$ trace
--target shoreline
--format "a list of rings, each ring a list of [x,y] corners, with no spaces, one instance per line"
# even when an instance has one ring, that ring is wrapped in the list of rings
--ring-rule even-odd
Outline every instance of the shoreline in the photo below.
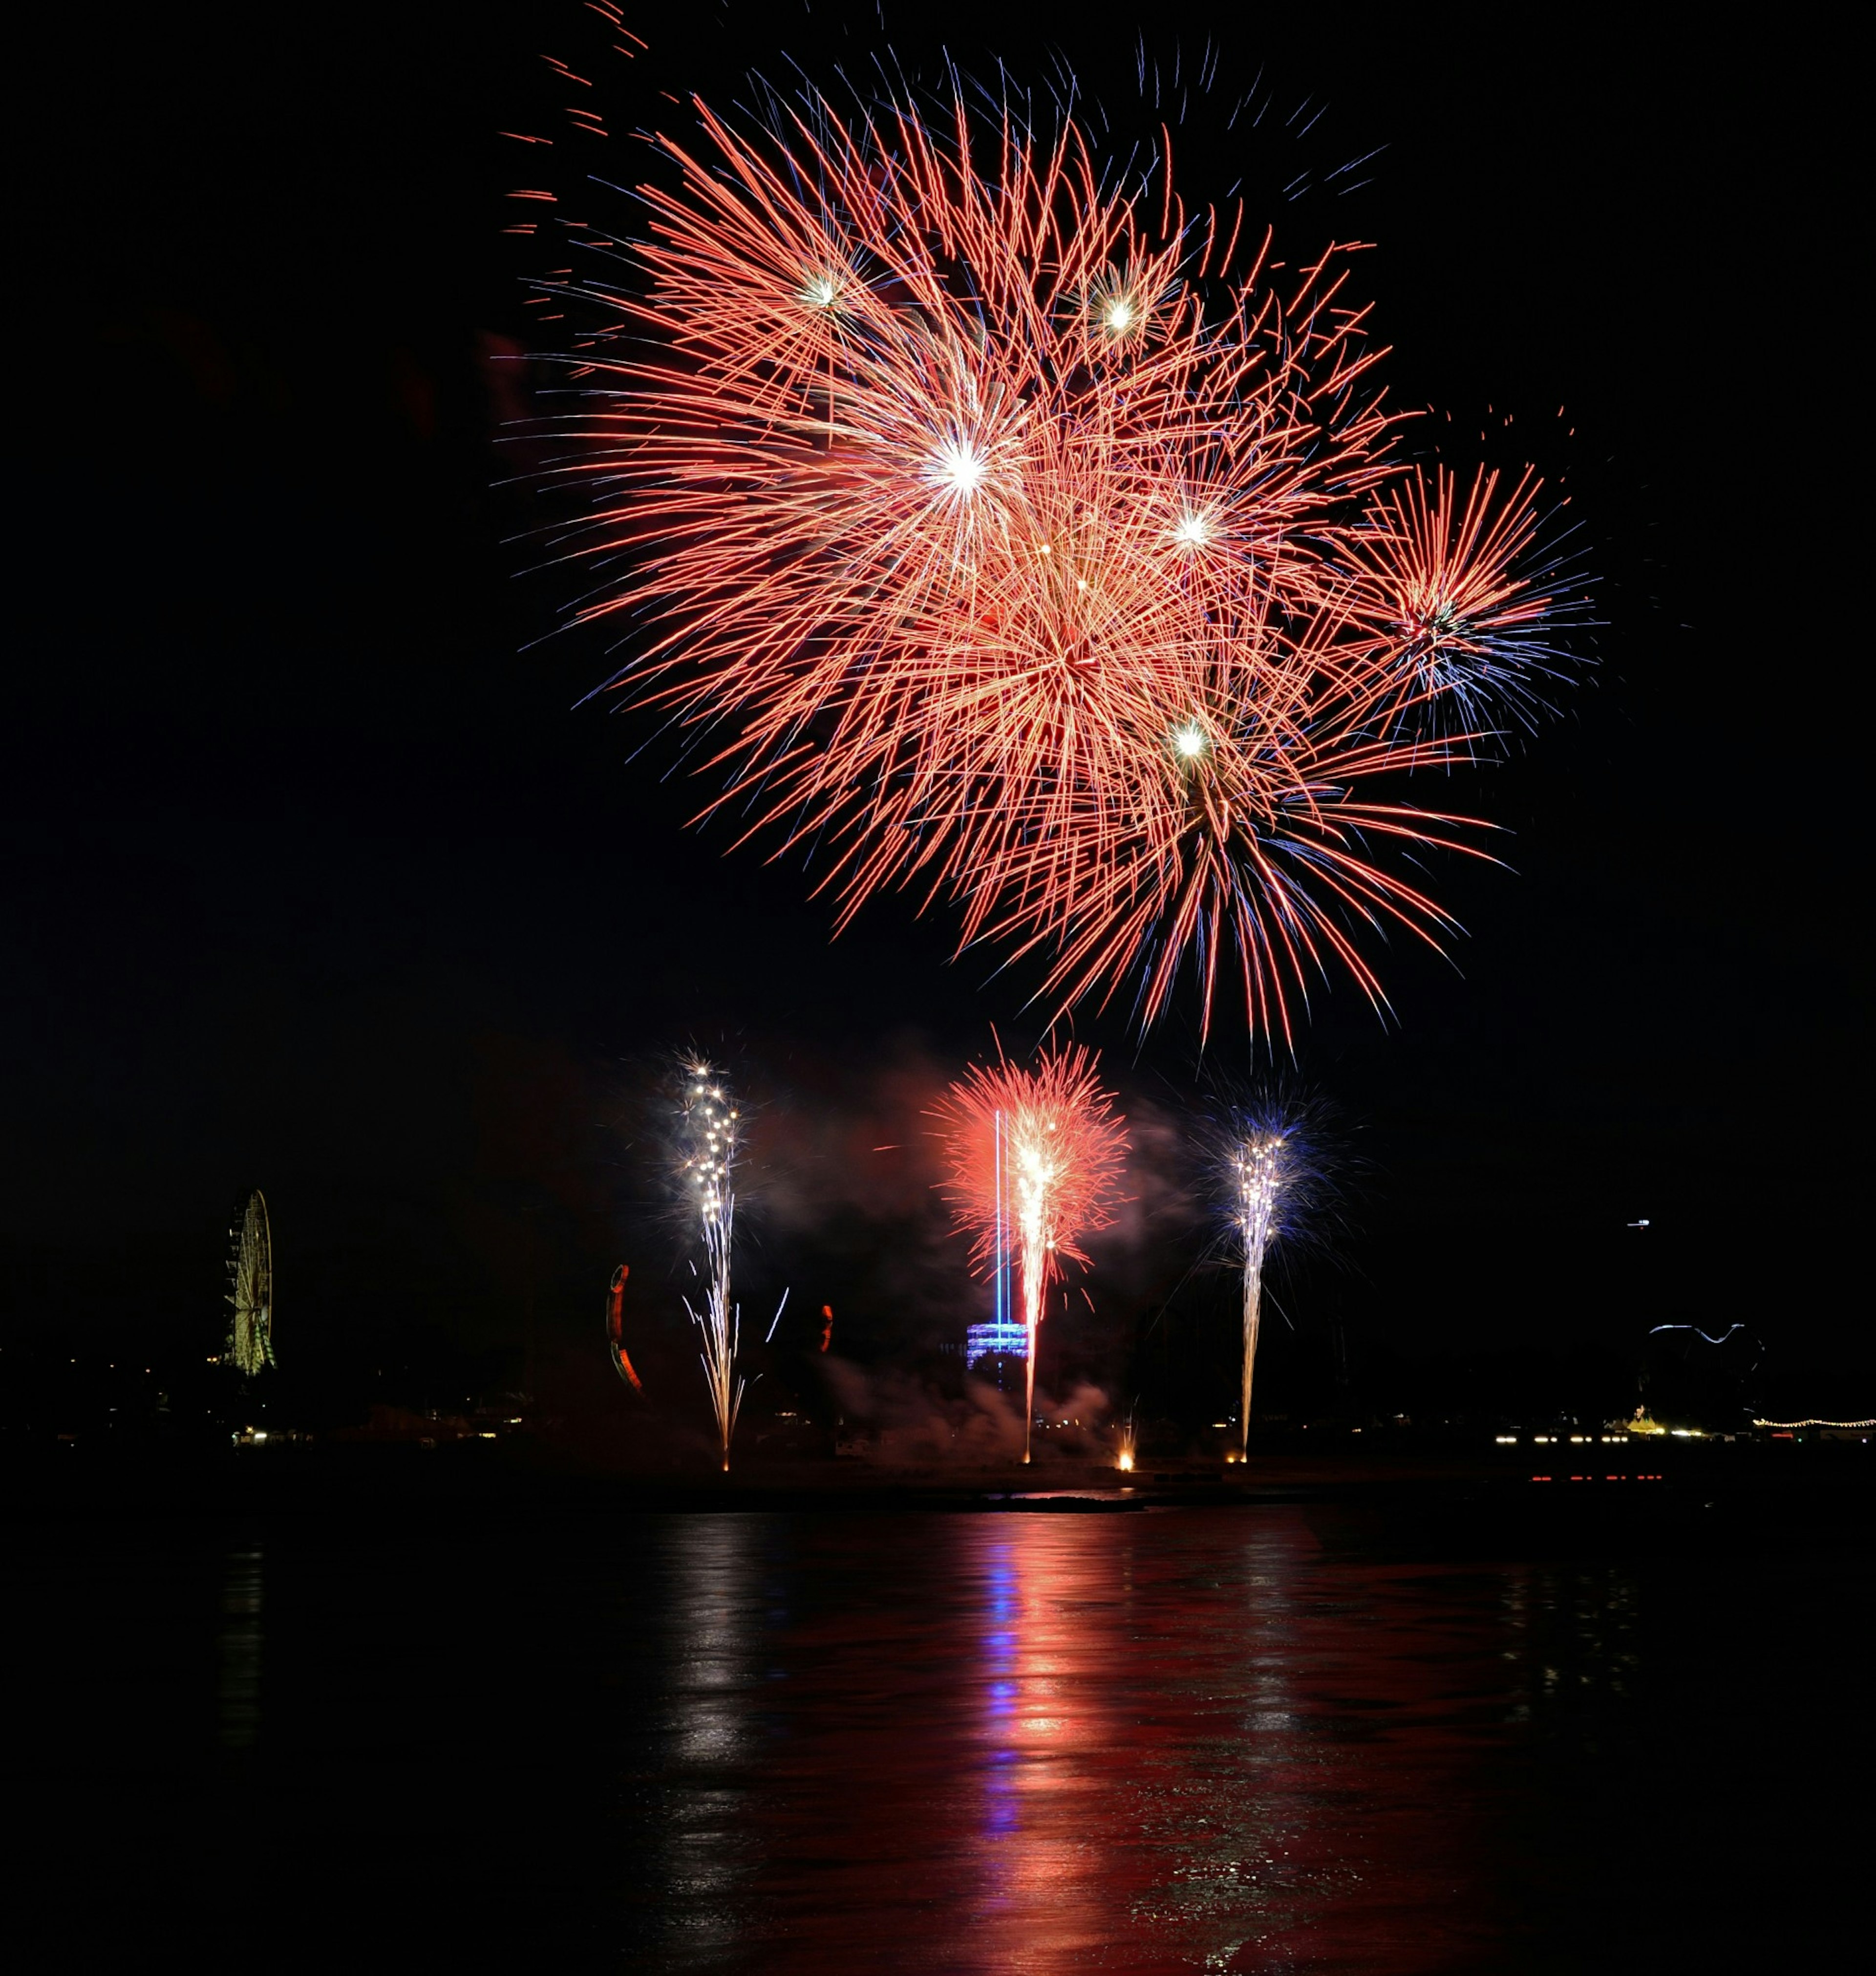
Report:
[[[304,1446],[160,1451],[73,1447],[15,1449],[0,1459],[0,1526],[18,1532],[59,1523],[272,1522],[399,1529],[436,1520],[566,1520],[751,1513],[812,1517],[1009,1513],[1069,1515],[1301,1510],[1334,1543],[1388,1551],[1512,1554],[1861,1546],[1876,1500],[1876,1467],[1861,1444],[1841,1447],[1739,1445],[1644,1449],[1644,1460],[1618,1461],[1534,1470],[1528,1451],[1390,1452],[1361,1458],[1253,1453],[1249,1464],[1150,1462],[1132,1473],[1068,1458],[990,1469],[887,1469],[845,1458],[740,1464],[731,1474],[604,1471],[556,1457],[553,1449],[517,1441],[491,1446]]]

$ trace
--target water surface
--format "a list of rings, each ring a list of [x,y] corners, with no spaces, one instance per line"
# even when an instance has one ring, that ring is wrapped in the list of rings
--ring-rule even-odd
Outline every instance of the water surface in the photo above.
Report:
[[[1700,1961],[1722,1969],[1853,1941],[1850,1888],[1861,1875],[1869,1573],[1846,1558],[1685,1556],[1535,1563],[1378,1556],[1324,1509],[1272,1506],[1110,1514],[727,1513],[67,1525],[15,1534],[8,1553],[28,1673],[8,1691],[16,1786],[32,1813],[47,1944],[74,1953],[174,1946],[294,1963],[479,1961],[673,1971],[1595,1970]]]

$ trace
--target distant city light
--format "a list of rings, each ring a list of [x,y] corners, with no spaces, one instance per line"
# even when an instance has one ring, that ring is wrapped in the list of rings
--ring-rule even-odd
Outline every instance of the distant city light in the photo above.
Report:
[[[1876,1418],[1849,1420],[1832,1420],[1811,1418],[1782,1421],[1756,1418],[1751,1423],[1755,1428],[1789,1430],[1809,1428],[1847,1429],[1876,1429]]]

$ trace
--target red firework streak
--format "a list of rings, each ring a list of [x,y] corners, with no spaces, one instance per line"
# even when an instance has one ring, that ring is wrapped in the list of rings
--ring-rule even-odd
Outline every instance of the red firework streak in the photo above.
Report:
[[[1033,1068],[973,1066],[936,1111],[951,1168],[944,1190],[958,1221],[973,1237],[973,1263],[980,1272],[996,1266],[1005,1222],[1013,1234],[1026,1335],[1025,1462],[1030,1459],[1036,1349],[1045,1294],[1068,1260],[1085,1264],[1078,1239],[1111,1223],[1127,1144],[1124,1124],[1098,1078],[1098,1059],[1079,1046],[1042,1052]]]
[[[629,1276],[629,1266],[621,1263],[615,1270],[610,1284],[607,1304],[607,1325],[610,1355],[617,1372],[635,1390],[643,1391],[642,1383],[624,1349],[622,1336],[623,1299],[625,1285]]]
[[[976,127],[960,101],[941,131],[890,100],[850,125],[815,96],[769,130],[743,133],[700,106],[696,147],[660,137],[667,183],[640,188],[650,226],[627,249],[637,282],[542,285],[606,306],[611,323],[574,354],[591,387],[560,472],[592,496],[566,547],[607,571],[578,614],[628,628],[634,655],[614,683],[676,723],[753,835],[816,847],[841,923],[885,888],[953,902],[964,944],[987,938],[1042,959],[1045,992],[1064,1004],[1133,984],[1143,1025],[1157,1018],[1190,960],[1208,1024],[1221,971],[1237,976],[1252,1023],[1287,1035],[1291,993],[1333,967],[1383,999],[1362,950],[1392,921],[1437,944],[1453,923],[1396,868],[1400,853],[1470,847],[1470,821],[1405,801],[1399,777],[1473,758],[1500,700],[1519,706],[1549,604],[1519,574],[1534,527],[1529,476],[1502,502],[1489,478],[1456,510],[1450,482],[1405,477],[1339,251],[1285,268],[1238,211],[1187,216],[1171,189],[1170,150],[1146,183],[1124,181],[1071,120],[1040,135],[1008,112]]]

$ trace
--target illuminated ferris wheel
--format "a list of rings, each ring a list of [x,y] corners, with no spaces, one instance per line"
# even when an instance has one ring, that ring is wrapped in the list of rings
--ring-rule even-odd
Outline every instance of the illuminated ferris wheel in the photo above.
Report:
[[[264,1196],[257,1189],[248,1196],[240,1222],[229,1230],[231,1252],[228,1265],[232,1288],[227,1297],[232,1314],[226,1361],[250,1377],[275,1361],[272,1339],[273,1273],[270,1229]]]

